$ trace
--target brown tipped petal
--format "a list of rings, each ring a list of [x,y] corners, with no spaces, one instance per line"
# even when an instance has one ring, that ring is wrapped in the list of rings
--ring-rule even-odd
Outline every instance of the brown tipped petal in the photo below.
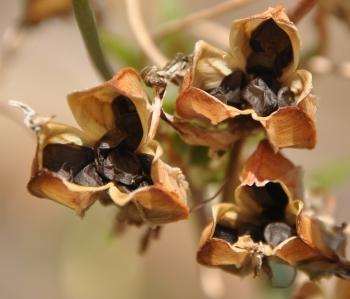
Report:
[[[288,147],[299,148],[306,148],[311,149],[315,147],[316,141],[316,130],[314,116],[314,100],[312,95],[310,95],[297,106],[283,107],[266,119],[262,124],[266,129],[266,133],[271,143],[276,149]]]
[[[287,172],[293,171],[295,168],[294,164],[291,162],[280,153],[278,152],[276,153],[268,141],[265,140],[261,142],[256,150],[247,161],[244,167],[240,176],[242,184],[251,185],[255,183],[258,185],[264,184],[264,182],[269,181],[280,179],[285,176]]]
[[[232,133],[226,130],[213,129],[209,129],[199,126],[195,125],[188,121],[175,117],[172,123],[172,125],[177,131],[185,142],[191,145],[197,145],[206,146],[210,148],[212,156],[216,156],[216,153],[228,150],[231,146],[233,142],[241,138],[243,136],[238,132],[234,132]]]
[[[298,237],[293,237],[288,239],[280,244],[275,249],[275,253],[278,257],[292,265],[315,258],[321,257],[320,252],[312,248],[305,243]]]
[[[151,114],[151,108],[148,102],[147,96],[142,87],[141,80],[137,72],[131,68],[124,68],[119,71],[111,80],[94,88],[83,91],[75,92],[68,96],[68,102],[75,118],[79,125],[90,138],[97,140],[103,136],[106,132],[111,130],[116,127],[112,106],[113,101],[120,96],[124,96],[131,100],[135,106],[143,128],[143,137],[141,143],[142,144],[148,140],[149,126]]]
[[[78,214],[82,215],[96,200],[99,192],[103,191],[109,188],[109,185],[98,187],[88,187],[75,185],[68,182],[61,178],[57,175],[55,173],[43,170],[39,172],[32,178],[28,184],[28,190],[34,195],[38,197],[51,199],[63,205],[75,210]]]
[[[315,249],[320,251],[324,256],[330,259],[337,260],[344,256],[344,252],[346,239],[343,231],[341,227],[336,227],[329,225],[327,225],[320,220],[306,212],[302,212],[298,217],[296,226],[298,235],[303,241],[311,247]]]
[[[181,220],[188,218],[189,212],[189,208],[176,193],[169,192],[169,191],[161,187],[157,186],[152,186],[141,189],[133,194],[133,201],[136,205],[138,209],[142,219],[152,225],[157,225],[164,224]]]
[[[245,261],[249,254],[247,250],[236,248],[232,248],[229,243],[223,240],[215,239],[210,239],[200,248],[197,254],[197,261],[201,264],[209,266],[216,266],[233,265],[239,268],[243,265]]]
[[[138,212],[138,217],[141,218],[144,223],[151,225],[158,225],[176,221],[188,218],[189,212],[186,199],[188,189],[188,185],[180,169],[171,167],[157,158],[153,163],[151,176],[152,174],[153,185],[141,188],[129,193],[124,193],[115,187],[109,189],[109,194],[114,202],[119,206],[123,207],[130,204],[135,206],[133,210]]]

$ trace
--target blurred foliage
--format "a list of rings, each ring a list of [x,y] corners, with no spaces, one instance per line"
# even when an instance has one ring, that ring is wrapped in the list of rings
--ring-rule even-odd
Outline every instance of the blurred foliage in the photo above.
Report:
[[[169,57],[173,57],[176,53],[180,52],[185,53],[191,53],[193,49],[194,44],[194,40],[190,37],[184,32],[174,32],[163,37],[157,41],[157,44],[164,53],[166,55]],[[162,0],[163,1],[158,0],[159,5],[158,6],[160,18],[162,22],[165,22],[179,18],[185,15],[184,1]]]
[[[344,183],[350,179],[350,158],[348,157],[341,159],[332,161],[320,166],[314,171],[312,173],[307,179],[308,183],[312,189],[328,191],[328,190],[332,190]]]
[[[124,38],[113,33],[107,31],[103,29],[100,29],[99,32],[102,45],[106,52],[120,64],[123,66],[129,66],[138,69],[142,69],[142,54],[140,50],[135,45]]]

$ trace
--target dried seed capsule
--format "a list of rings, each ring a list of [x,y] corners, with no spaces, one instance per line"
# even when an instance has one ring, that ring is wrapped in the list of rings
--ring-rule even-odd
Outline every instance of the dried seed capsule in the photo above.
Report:
[[[292,236],[292,230],[290,226],[285,223],[281,222],[275,222],[267,225],[264,230],[264,237],[267,243],[268,243],[273,246],[276,246],[285,240]]]
[[[237,233],[235,229],[219,224],[217,224],[214,231],[213,238],[221,239],[226,241],[231,244],[234,244],[238,239]]]
[[[260,116],[267,116],[278,109],[277,100],[277,96],[262,79],[257,78],[248,83],[242,94],[245,101],[251,105],[251,106],[256,112]]]

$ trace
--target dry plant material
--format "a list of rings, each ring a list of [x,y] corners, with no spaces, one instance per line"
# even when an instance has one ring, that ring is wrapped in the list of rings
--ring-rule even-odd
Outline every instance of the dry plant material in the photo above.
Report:
[[[130,223],[135,222],[131,219],[137,218],[139,223],[160,224],[187,218],[189,211],[186,204],[187,182],[179,169],[170,167],[159,159],[161,152],[160,146],[153,140],[154,132],[150,132],[150,121],[152,117],[152,108],[142,87],[138,73],[132,69],[126,68],[117,73],[110,81],[86,91],[76,92],[69,96],[69,103],[76,119],[81,125],[82,131],[60,124],[48,122],[40,127],[37,153],[34,161],[32,178],[28,186],[30,192],[37,196],[49,198],[74,209],[81,214],[87,209],[98,199],[106,201],[106,196],[122,209],[126,206],[134,206],[134,209],[126,208]],[[131,209],[136,215],[130,214]]]
[[[313,148],[316,142],[315,115],[316,110],[315,99],[312,93],[312,76],[307,70],[299,70],[300,41],[297,29],[289,19],[283,7],[277,6],[259,14],[233,22],[230,33],[230,48],[229,53],[198,40],[191,55],[179,54],[167,63],[160,63],[165,59],[161,56],[153,60],[162,66],[151,66],[144,69],[141,76],[133,68],[123,68],[110,80],[93,88],[68,94],[68,103],[81,130],[45,118],[35,119],[35,112],[22,105],[26,117],[24,122],[37,133],[38,143],[28,189],[33,195],[50,199],[75,210],[81,215],[98,200],[105,206],[116,205],[118,209],[115,228],[119,233],[128,225],[147,225],[141,245],[141,252],[147,248],[150,240],[158,238],[161,225],[188,218],[189,210],[187,203],[189,185],[181,170],[161,161],[162,149],[156,139],[160,117],[177,132],[188,145],[201,145],[208,148],[209,158],[220,158],[231,148],[226,171],[223,166],[227,160],[204,159],[192,168],[192,159],[182,159],[191,148],[182,144],[179,151],[166,130],[161,131],[167,140],[169,158],[182,166],[192,185],[192,194],[195,204],[192,211],[199,212],[201,225],[209,222],[203,230],[196,258],[200,264],[219,268],[240,276],[264,274],[271,278],[270,262],[276,261],[290,265],[304,272],[312,279],[333,275],[345,279],[350,279],[350,263],[345,253],[345,224],[338,226],[320,220],[304,203],[301,168],[296,166],[278,150],[286,147]],[[210,170],[214,165],[219,173],[208,174],[208,183],[220,181],[220,174],[226,173],[225,182],[220,190],[224,193],[222,201],[212,206],[212,222],[208,221],[204,208],[211,200],[203,200],[204,189],[197,185],[202,179],[194,176]],[[244,139],[258,132],[263,131],[267,137],[259,142],[253,154],[244,162],[238,178],[239,159]],[[166,114],[162,107],[169,83],[180,86],[175,115]],[[138,1],[127,1],[130,20],[135,29],[143,25],[131,17],[140,15]],[[150,56],[156,50],[146,34],[146,40],[139,40]],[[309,284],[301,294],[319,294],[318,289]],[[151,87],[154,97],[150,100],[143,86]],[[194,155],[201,152],[199,148],[194,148]]]
[[[204,123],[210,121],[213,126],[243,115],[246,115],[262,127],[270,141],[276,149],[287,147],[314,148],[316,140],[315,117],[315,106],[314,97],[311,93],[312,85],[311,73],[304,70],[296,70],[299,64],[300,44],[299,36],[295,25],[290,22],[283,8],[278,7],[245,19],[234,21],[231,28],[230,37],[230,52],[227,53],[202,41],[197,42],[193,56],[193,64],[186,74],[182,88],[177,100],[176,109],[178,116],[188,120],[194,120]]]

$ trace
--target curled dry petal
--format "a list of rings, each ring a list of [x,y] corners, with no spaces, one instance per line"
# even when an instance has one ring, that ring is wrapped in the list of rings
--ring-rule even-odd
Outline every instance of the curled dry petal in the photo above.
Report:
[[[51,144],[73,144],[79,146],[92,146],[93,141],[77,129],[57,123],[49,122],[41,126],[41,132],[39,133],[36,153],[32,168],[32,175],[29,183],[28,184],[28,190],[34,195],[39,197],[48,198],[53,200],[77,211],[77,213],[82,214],[90,205],[94,203],[99,192],[106,190],[112,186],[112,182],[103,186],[92,187],[88,186],[83,186],[72,183],[60,175],[45,168],[43,164],[43,152],[46,145]]]
[[[82,129],[91,139],[98,140],[107,132],[115,128],[116,124],[115,114],[113,112],[112,104],[115,100],[122,99],[120,96],[126,97],[132,101],[135,106],[142,125],[143,135],[139,147],[150,141],[149,131],[149,127],[151,119],[151,107],[146,94],[142,87],[141,79],[138,73],[133,68],[124,68],[119,71],[112,79],[96,87],[84,91],[74,92],[68,96],[68,103],[77,122]]]
[[[270,8],[266,11],[262,13],[248,17],[248,18],[237,20],[232,23],[230,34],[230,47],[232,56],[236,58],[239,63],[239,68],[244,69],[246,65],[247,58],[252,51],[249,45],[252,34],[256,28],[264,22],[272,19],[288,36],[291,42],[293,53],[292,58],[293,56],[292,62],[283,70],[282,81],[289,78],[296,70],[299,64],[300,46],[301,46],[300,39],[296,26],[289,20],[285,10],[282,6],[278,6],[275,8]]]
[[[151,173],[153,185],[140,188],[130,193],[123,193],[117,188],[110,188],[109,193],[113,201],[118,205],[122,207],[121,212],[124,216],[123,221],[134,223],[138,221],[132,220],[133,215],[129,220],[130,210],[137,211],[138,217],[140,218],[139,222],[143,222],[152,225],[157,225],[176,221],[188,218],[189,210],[186,200],[188,189],[188,184],[184,176],[179,168],[173,168],[163,162],[159,159],[155,159],[152,165],[152,169]]]

